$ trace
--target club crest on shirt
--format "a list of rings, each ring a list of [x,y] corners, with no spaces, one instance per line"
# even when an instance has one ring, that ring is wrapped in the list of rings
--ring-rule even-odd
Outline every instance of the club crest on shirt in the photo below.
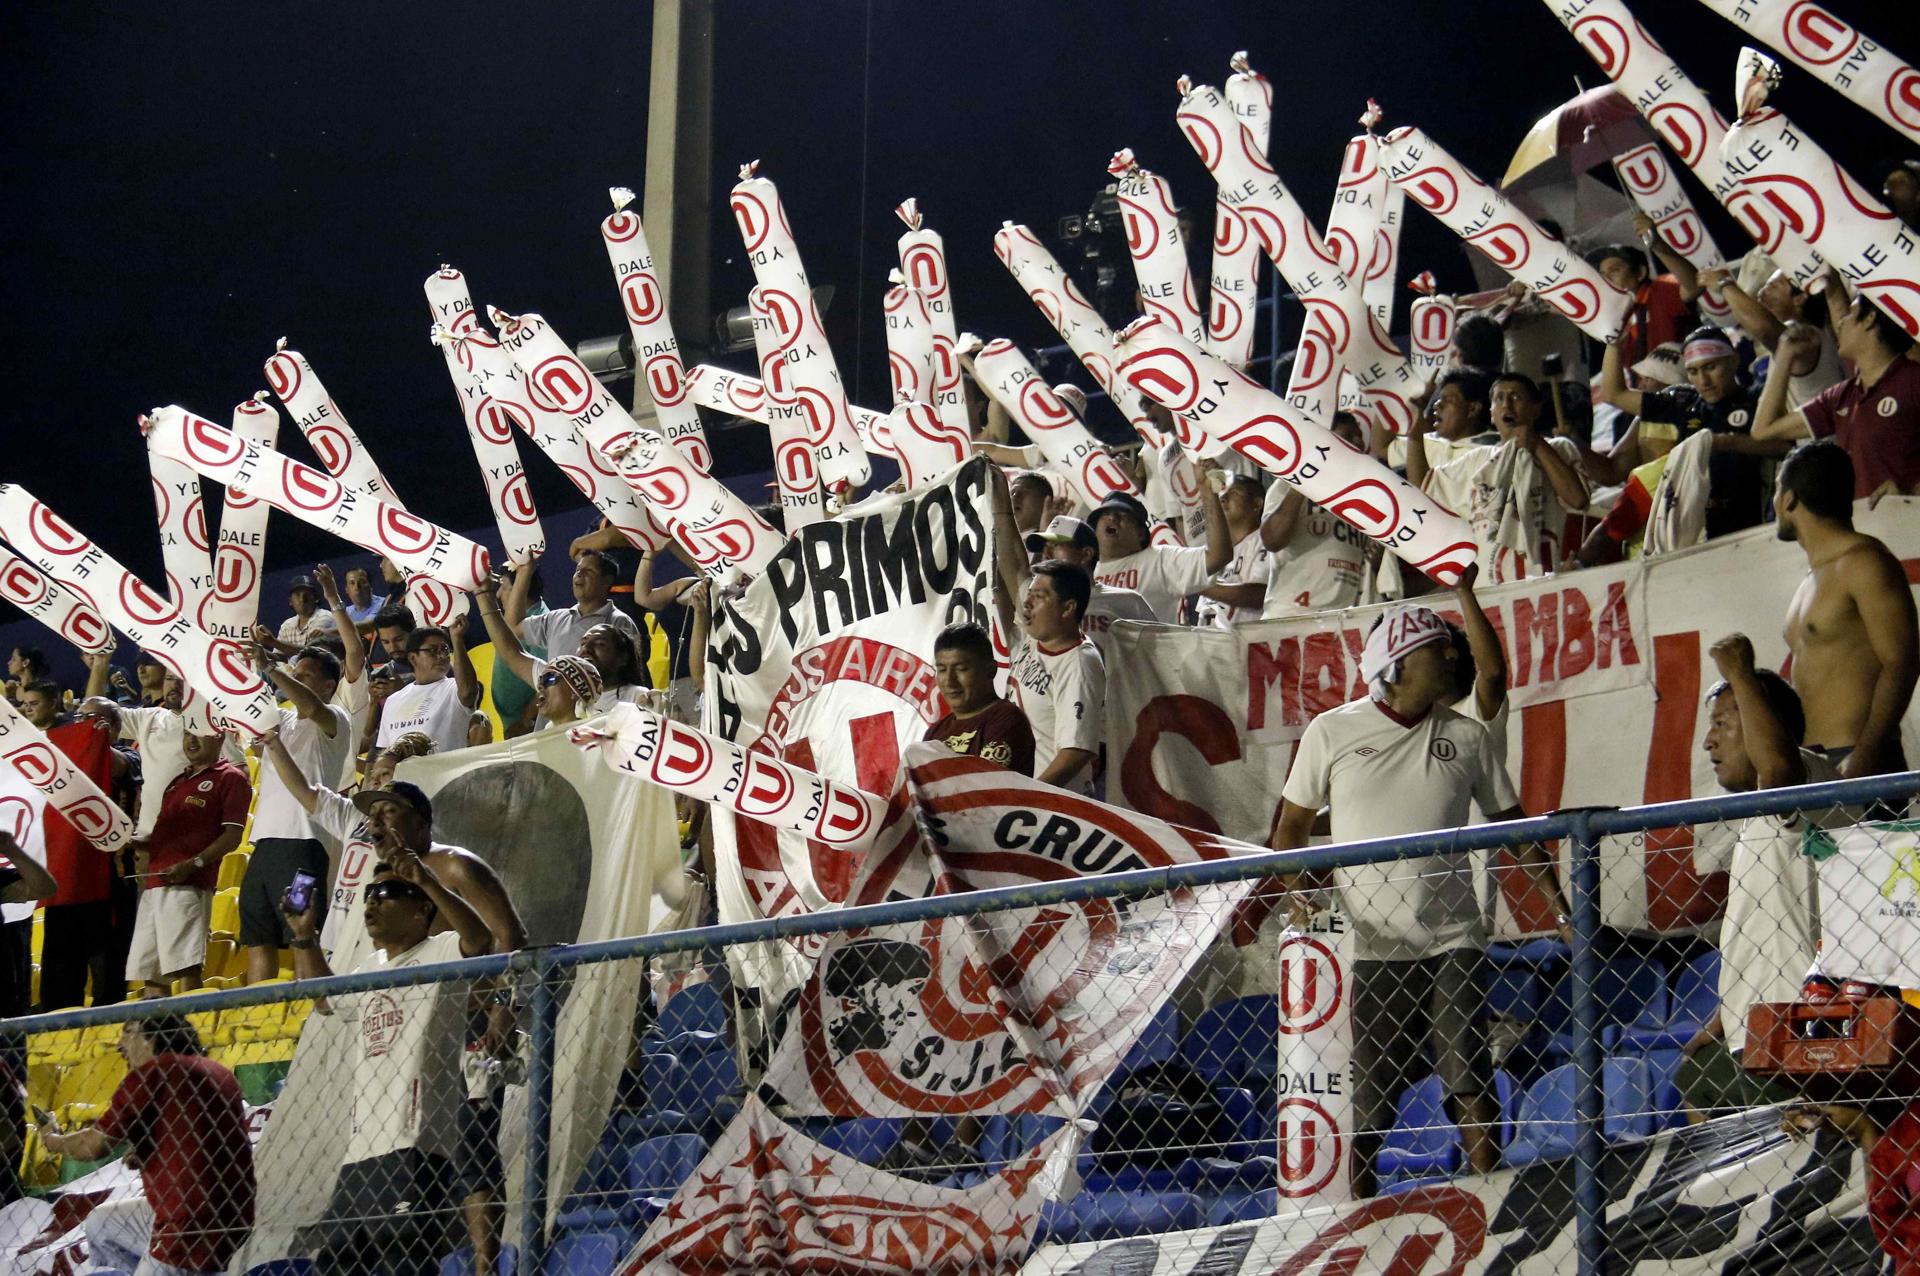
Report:
[[[1876,410],[1881,417],[1891,417],[1898,411],[1898,405],[1894,397],[1889,395],[1882,398],[1879,402]]]
[[[1454,760],[1457,755],[1457,749],[1452,741],[1442,736],[1433,740],[1430,745],[1430,752],[1436,759],[1445,762]]]
[[[1012,760],[1011,746],[1004,742],[996,742],[984,746],[977,755],[983,759],[1001,765],[1010,765]]]

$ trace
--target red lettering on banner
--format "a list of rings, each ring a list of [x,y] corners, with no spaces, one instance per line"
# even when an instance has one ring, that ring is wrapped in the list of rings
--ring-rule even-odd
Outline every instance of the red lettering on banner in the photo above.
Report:
[[[1322,632],[1308,635],[1303,643],[1300,661],[1301,699],[1309,719],[1347,702],[1349,698],[1346,647],[1338,633]]]
[[[1558,612],[1551,593],[1537,598],[1519,597],[1512,601],[1513,619],[1512,651],[1513,665],[1512,687],[1526,686],[1532,678],[1535,641],[1540,645],[1539,681],[1552,681],[1559,644]]]
[[[1520,712],[1522,751],[1520,794],[1522,807],[1531,815],[1555,811],[1562,805],[1566,762],[1566,701],[1553,701],[1527,707]],[[1503,847],[1493,853],[1490,867],[1519,934],[1549,933],[1556,929],[1558,912],[1554,899],[1521,870],[1519,860],[1511,848]],[[1546,843],[1550,855],[1556,843]]]
[[[1625,582],[1609,582],[1606,601],[1596,627],[1596,641],[1599,669],[1610,669],[1616,657],[1622,666],[1640,664],[1641,658],[1634,640],[1631,616],[1626,597]]]
[[[1242,755],[1235,725],[1217,705],[1193,695],[1174,695],[1155,698],[1139,715],[1136,731],[1121,765],[1121,784],[1132,809],[1181,826],[1218,834],[1221,828],[1208,810],[1168,793],[1153,772],[1152,757],[1163,733],[1182,736],[1208,765],[1216,766],[1240,760]]]
[[[1297,719],[1297,697],[1293,690],[1293,680],[1287,676],[1289,670],[1298,667],[1298,640],[1293,638],[1281,639],[1278,652],[1269,644],[1261,642],[1249,643],[1247,674],[1248,698],[1245,713],[1248,732],[1264,730],[1267,725],[1267,702],[1270,688],[1277,682],[1281,685],[1283,698],[1283,721],[1290,724]]]
[[[1560,639],[1558,677],[1563,680],[1569,679],[1587,670],[1594,662],[1594,633],[1590,608],[1583,591],[1576,587],[1562,591],[1560,598]]]
[[[1700,699],[1700,634],[1696,632],[1654,636],[1654,678],[1658,691],[1643,796],[1648,804],[1683,800],[1692,796],[1692,760]],[[1649,830],[1645,835],[1644,873],[1647,925],[1656,932],[1703,925],[1719,914],[1726,899],[1728,879],[1724,872],[1701,875],[1694,864],[1695,837],[1692,827]]]

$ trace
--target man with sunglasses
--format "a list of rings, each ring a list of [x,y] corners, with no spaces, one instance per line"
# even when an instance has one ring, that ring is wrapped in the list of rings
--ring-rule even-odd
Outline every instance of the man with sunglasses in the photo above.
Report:
[[[479,703],[480,687],[465,646],[463,621],[451,631],[435,626],[416,628],[406,639],[406,659],[414,674],[414,682],[390,694],[382,707],[376,747],[382,749],[407,731],[422,731],[432,738],[439,753],[466,747],[469,716]]]
[[[457,1222],[476,1196],[497,1193],[500,1177],[497,1131],[490,1140],[470,1119],[465,1067],[466,989],[456,982],[379,990],[345,1000],[338,1009],[359,1022],[354,1045],[353,1106],[348,1149],[327,1212],[305,1240],[317,1248],[316,1267],[329,1276],[377,1272],[429,1274],[438,1268],[439,1256],[457,1243]],[[355,972],[421,966],[510,950],[525,939],[519,928],[490,924],[449,879],[411,848],[392,850],[363,894],[365,925],[373,949]],[[296,978],[317,978],[333,974],[318,945],[319,920],[312,905],[300,912],[284,906],[292,930]],[[414,814],[427,799],[413,786],[399,781],[392,789],[355,796],[374,821],[396,805]],[[336,1008],[320,1001],[315,1008],[331,1014]]]

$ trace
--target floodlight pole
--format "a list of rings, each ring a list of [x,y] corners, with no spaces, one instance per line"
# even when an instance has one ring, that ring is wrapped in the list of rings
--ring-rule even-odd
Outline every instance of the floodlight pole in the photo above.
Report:
[[[681,342],[708,331],[711,312],[708,268],[710,252],[712,69],[714,29],[713,0],[656,0],[653,9],[645,173],[641,213],[655,258],[655,275],[668,302],[669,318]],[[652,411],[644,377],[635,376],[635,409]]]

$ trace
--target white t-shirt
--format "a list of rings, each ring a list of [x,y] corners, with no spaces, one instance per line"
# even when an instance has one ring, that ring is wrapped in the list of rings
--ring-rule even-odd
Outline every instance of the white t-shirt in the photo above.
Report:
[[[435,752],[446,752],[466,747],[470,712],[459,700],[457,679],[450,675],[430,683],[417,683],[398,689],[385,701],[375,746],[384,749],[401,735],[411,731],[423,731],[435,741]]]
[[[1497,441],[1497,433],[1480,433],[1453,441],[1430,432],[1421,436],[1430,468],[1446,464],[1471,448]],[[1387,450],[1387,463],[1391,468],[1405,469],[1409,436],[1397,435],[1389,440]]]
[[[369,680],[364,667],[359,677],[349,682],[342,674],[331,704],[347,712],[350,725],[350,741],[340,774],[335,783],[343,787],[352,782],[361,741],[365,738],[371,720],[372,704]]]
[[[162,706],[120,709],[120,738],[132,741],[138,749],[141,766],[141,790],[140,811],[133,836],[144,840],[149,836],[159,813],[165,789],[186,767],[183,745],[186,729],[184,715]]]
[[[1198,546],[1148,546],[1133,554],[1096,564],[1093,573],[1094,582],[1114,588],[1134,590],[1143,596],[1157,620],[1168,623],[1175,622],[1182,599],[1205,587],[1209,580],[1206,548]]]
[[[1105,656],[1107,635],[1114,621],[1121,620],[1152,622],[1157,619],[1151,607],[1143,596],[1134,590],[1107,587],[1096,581],[1092,584],[1084,631]]]
[[[1074,748],[1098,754],[1105,735],[1105,671],[1103,658],[1093,642],[1083,636],[1079,642],[1053,651],[1023,635],[1011,656],[1008,698],[1025,712],[1034,735],[1036,776],[1048,766],[1060,750]],[[1081,793],[1091,793],[1097,763],[1083,768],[1066,787]]]
[[[461,981],[385,989],[354,996],[348,1013],[359,1026],[354,1048],[353,1115],[345,1163],[352,1163],[410,1148],[451,1158],[458,1149],[457,1117],[467,1097],[463,1077],[466,986]],[[457,932],[447,931],[432,936],[391,959],[376,947],[356,966],[353,974],[457,960],[462,956]]]
[[[1257,526],[1235,544],[1231,561],[1214,578],[1212,583],[1227,585],[1257,583],[1267,583],[1270,579],[1271,561]],[[1235,607],[1215,600],[1203,598],[1198,605],[1199,623],[1203,626],[1227,629],[1238,623],[1258,618],[1263,609],[1248,607]]]
[[[320,936],[322,949],[335,969],[353,969],[369,951],[363,915],[360,909],[360,890],[372,876],[380,860],[364,816],[347,796],[316,784],[317,805],[308,818],[319,834],[328,842],[334,857],[330,904]]]
[[[330,704],[322,708],[333,719],[334,735],[328,738],[317,721],[304,719],[291,709],[281,709],[280,740],[309,784],[317,786],[334,783],[350,750],[350,723],[345,711]],[[263,838],[308,839],[317,836],[308,816],[283,782],[276,766],[268,759],[260,768],[250,837],[256,842]]]
[[[1748,1012],[1759,1002],[1797,1002],[1816,957],[1820,936],[1816,865],[1802,853],[1803,813],[1751,817],[1741,822],[1729,867],[1728,895],[1720,930],[1720,1018],[1727,1050],[1738,1053],[1745,1045]],[[1808,784],[1839,779],[1836,768],[1823,754],[1801,749]]]
[[[329,609],[318,609],[303,622],[297,615],[291,615],[282,622],[277,632],[277,638],[281,643],[301,647],[308,646],[317,635],[337,633],[337,622]]]
[[[1357,529],[1310,501],[1296,522],[1293,535],[1285,546],[1270,555],[1267,571],[1268,589],[1260,616],[1269,619],[1352,606],[1360,601],[1365,571],[1366,539]],[[1287,494],[1295,490],[1290,484],[1277,482],[1270,487],[1262,513],[1263,523],[1279,510]]]
[[[1469,521],[1479,543],[1482,580],[1490,585],[1553,573],[1569,554],[1563,542],[1569,512],[1555,494],[1550,482],[1533,457],[1512,442],[1466,450],[1453,460],[1430,471],[1425,490],[1446,507]],[[1579,452],[1571,439],[1552,437],[1547,442],[1570,467],[1578,468]]]
[[[1472,801],[1490,813],[1516,807],[1518,799],[1483,727],[1440,705],[1416,723],[1405,723],[1379,702],[1361,698],[1315,717],[1303,735],[1282,793],[1286,801],[1314,810],[1331,805],[1331,839],[1347,842],[1465,826]],[[1334,877],[1354,930],[1354,957],[1366,960],[1417,960],[1460,948],[1485,947],[1486,935],[1476,894],[1470,854],[1458,853],[1339,869]]]

